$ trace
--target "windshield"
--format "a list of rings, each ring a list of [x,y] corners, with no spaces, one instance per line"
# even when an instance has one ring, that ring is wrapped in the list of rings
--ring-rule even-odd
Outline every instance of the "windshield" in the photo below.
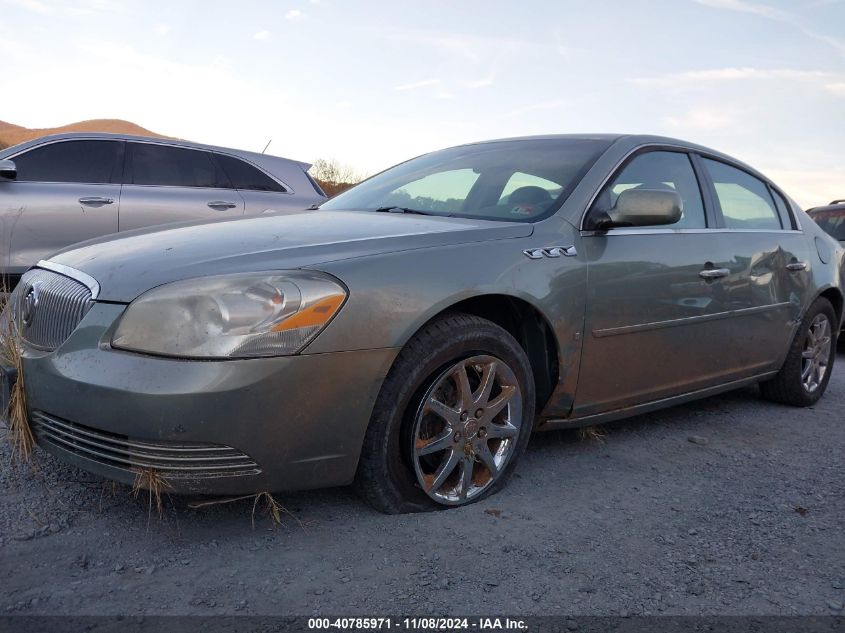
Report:
[[[838,209],[840,210],[820,211],[812,213],[811,216],[816,223],[827,233],[839,241],[845,241],[845,209]]]
[[[319,208],[327,210],[353,210],[388,211],[523,222],[532,222],[551,215],[561,205],[596,159],[609,145],[609,141],[592,139],[535,139],[491,142],[452,148],[424,155],[391,168],[326,202]]]

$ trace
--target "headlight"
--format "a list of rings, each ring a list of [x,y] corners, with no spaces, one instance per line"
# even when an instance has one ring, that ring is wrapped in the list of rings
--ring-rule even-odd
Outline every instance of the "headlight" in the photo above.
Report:
[[[322,273],[306,271],[287,271],[282,273],[242,274],[191,279],[170,283],[148,291],[132,302],[121,317],[111,342],[115,348],[168,356],[200,358],[237,358],[288,355],[296,353],[317,336],[339,309],[347,296],[345,288],[333,278]]]

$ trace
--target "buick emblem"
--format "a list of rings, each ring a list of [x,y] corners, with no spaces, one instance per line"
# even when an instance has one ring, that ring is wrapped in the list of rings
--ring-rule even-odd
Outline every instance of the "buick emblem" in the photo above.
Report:
[[[35,282],[27,291],[23,299],[21,307],[21,319],[24,326],[29,327],[33,321],[39,301],[40,290],[41,282]]]

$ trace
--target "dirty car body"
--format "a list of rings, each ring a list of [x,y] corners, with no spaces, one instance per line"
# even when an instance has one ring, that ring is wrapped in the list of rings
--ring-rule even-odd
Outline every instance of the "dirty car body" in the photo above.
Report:
[[[378,175],[312,212],[144,230],[78,245],[48,257],[25,275],[11,305],[22,340],[25,385],[32,424],[41,447],[87,470],[130,484],[142,468],[156,469],[178,492],[224,494],[313,488],[356,483],[380,510],[403,511],[468,503],[501,487],[532,430],[588,426],[759,382],[776,395],[794,384],[801,404],[822,395],[832,364],[829,347],[843,318],[843,250],[773,183],[748,166],[707,148],[663,137],[599,135],[536,137],[479,143],[428,154]],[[269,315],[267,320],[237,329],[237,306],[247,299]]]

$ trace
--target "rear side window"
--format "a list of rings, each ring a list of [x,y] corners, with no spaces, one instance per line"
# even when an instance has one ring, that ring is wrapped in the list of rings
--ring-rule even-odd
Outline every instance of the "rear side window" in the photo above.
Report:
[[[230,188],[228,180],[212,159],[210,152],[205,151],[143,143],[129,143],[129,162],[130,170],[127,182],[140,185],[175,186],[205,188]]]
[[[738,229],[778,230],[783,228],[768,187],[763,181],[741,170],[717,161],[705,158],[703,160],[714,184],[719,204],[727,228]]]
[[[280,192],[286,192],[285,188],[258,169],[242,160],[222,154],[214,154],[215,157],[235,189],[259,191]]]
[[[614,207],[619,194],[628,189],[671,190],[677,192],[682,201],[682,216],[679,222],[666,228],[704,228],[706,223],[701,191],[689,157],[686,153],[665,151],[653,151],[635,156],[601,193],[592,207],[599,211],[607,211]]]
[[[14,158],[17,169],[17,181],[27,182],[84,183],[98,184],[119,182],[119,178],[123,165],[123,145],[122,141],[94,140],[78,140],[57,142],[34,148]]]
[[[783,227],[789,229],[794,228],[791,216],[785,199],[775,190],[770,187],[771,194],[774,199],[777,210],[780,216],[781,223]]]

